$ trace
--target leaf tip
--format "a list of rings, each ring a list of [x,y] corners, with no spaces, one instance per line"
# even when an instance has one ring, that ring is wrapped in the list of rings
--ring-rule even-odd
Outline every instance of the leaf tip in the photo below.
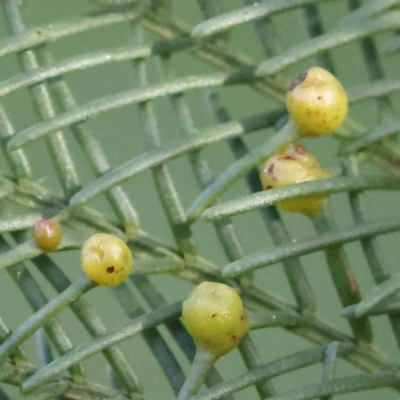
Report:
[[[213,221],[213,213],[212,213],[210,208],[202,212],[201,217],[201,219],[207,222],[209,222]]]
[[[20,144],[20,141],[17,136],[14,136],[8,141],[7,146],[7,151],[10,152],[17,150],[21,147],[22,147],[22,144]]]
[[[201,39],[205,36],[204,33],[203,25],[202,23],[196,26],[195,26],[191,32],[191,34],[192,38],[197,39]]]
[[[237,275],[236,270],[231,264],[228,264],[222,271],[222,276],[228,278],[235,277]]]

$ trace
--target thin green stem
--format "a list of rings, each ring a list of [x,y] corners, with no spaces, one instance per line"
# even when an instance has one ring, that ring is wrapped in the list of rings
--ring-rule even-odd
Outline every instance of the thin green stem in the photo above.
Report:
[[[329,382],[334,378],[336,366],[337,364],[338,354],[340,347],[340,343],[336,341],[328,345],[326,349],[325,355],[323,363],[323,369],[321,378],[321,382]],[[331,400],[334,398],[330,395],[321,397],[321,400]]]
[[[187,378],[180,392],[177,400],[186,400],[197,393],[203,383],[205,376],[216,361],[216,356],[208,351],[201,348],[197,348],[195,357],[189,373]]]
[[[53,361],[54,359],[51,346],[46,335],[45,330],[42,328],[35,333],[35,337],[36,345],[38,351],[38,355],[42,365],[46,365]]]

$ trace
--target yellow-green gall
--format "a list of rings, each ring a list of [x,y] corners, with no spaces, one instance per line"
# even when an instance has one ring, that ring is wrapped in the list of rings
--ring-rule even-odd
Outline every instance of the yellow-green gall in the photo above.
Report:
[[[111,235],[100,233],[92,236],[84,242],[81,252],[81,266],[88,276],[94,281],[100,285],[110,287],[119,285],[128,277],[132,270],[133,266],[132,253],[126,244],[120,239]]]
[[[57,220],[53,219],[40,219],[34,224],[33,231],[33,235],[36,242],[38,246],[44,250],[48,251],[52,251],[56,250],[62,239],[62,230],[61,226]]]
[[[299,134],[304,137],[315,137],[322,136],[333,133],[341,124],[347,115],[348,109],[348,101],[346,93],[342,85],[331,73],[324,69],[319,67],[313,67],[307,71],[292,83],[286,97],[286,102],[289,113],[299,130]]]
[[[182,316],[182,320],[186,328],[192,336],[197,347],[202,348],[210,352],[217,357],[219,357],[229,352],[237,346],[250,328],[249,322],[245,312],[241,298],[232,288],[224,284],[209,282],[203,282],[195,288],[188,299],[183,303]]]
[[[328,178],[329,174],[322,170],[314,157],[301,145],[290,144],[277,154],[269,158],[264,165],[260,173],[260,177],[264,190],[268,189],[277,188],[301,182]],[[319,214],[327,200],[327,197],[323,195],[313,195],[285,201],[278,203],[276,207],[288,211],[301,213],[310,216]]]

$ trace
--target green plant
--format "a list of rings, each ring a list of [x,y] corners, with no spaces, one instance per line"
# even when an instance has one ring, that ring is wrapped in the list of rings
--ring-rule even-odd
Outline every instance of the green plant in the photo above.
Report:
[[[335,395],[362,392],[358,398],[397,398],[400,379],[394,344],[400,347],[399,274],[390,276],[379,248],[383,243],[386,257],[396,262],[396,254],[376,237],[400,230],[393,190],[400,190],[400,154],[396,140],[400,125],[396,119],[398,80],[395,54],[391,65],[383,55],[399,51],[399,0],[335,0],[275,0],[234,2],[213,0],[188,1],[148,0],[39,1],[1,0],[4,34],[0,40],[1,73],[12,71],[0,84],[0,132],[4,154],[0,179],[0,267],[3,279],[7,273],[35,312],[10,331],[8,319],[19,294],[14,290],[11,299],[0,293],[0,364],[1,400],[10,398],[31,399],[150,399],[135,371],[149,359],[129,356],[123,341],[141,335],[159,364],[174,395],[159,392],[158,399],[179,397],[195,400],[240,398],[242,388],[253,387],[243,397],[278,400],[330,399]],[[350,115],[331,137],[311,141],[326,140],[314,155],[330,154],[336,167],[331,177],[262,191],[258,166],[286,144],[298,139],[295,127],[286,119],[285,98],[290,79],[317,63],[341,79],[349,97]],[[204,355],[198,353],[191,373],[187,363],[195,358],[195,345],[179,319],[183,304],[161,290],[168,282],[167,274],[175,278],[170,292],[191,291],[185,282],[196,285],[207,280],[224,283],[234,288],[242,299],[253,331],[242,340],[223,378]],[[117,302],[110,329],[101,318],[109,307],[97,307],[91,296],[107,297],[108,291],[80,273],[78,252],[87,238],[97,233],[108,233],[125,241],[133,253],[135,268],[130,280],[111,290]],[[346,215],[348,203],[355,223],[346,221],[346,229],[337,229],[327,211],[299,222],[276,210],[275,204],[301,197],[334,195],[346,193],[348,201],[335,216]],[[51,257],[37,246],[31,231],[37,219],[54,217],[63,225],[63,239]],[[73,72],[85,70],[89,81],[96,67],[128,60],[135,75],[135,88],[124,69],[108,76],[114,91],[100,94],[109,81],[98,78],[94,85],[72,81]],[[328,285],[328,279],[317,281],[313,276],[326,266],[342,307],[317,309],[315,290]],[[109,382],[95,383],[85,372],[82,361],[102,351],[109,367]],[[46,9],[37,18],[77,8],[90,14],[29,27],[25,24],[39,3]],[[317,365],[310,382],[305,381],[289,389],[278,378],[290,372],[301,374],[303,368]],[[68,306],[90,337],[71,340],[72,331],[60,313]],[[135,107],[140,125],[125,115],[127,133],[118,130],[123,117],[113,120],[109,111]],[[124,184],[145,172],[151,172],[158,196],[148,196],[146,181],[131,188]],[[276,278],[265,267],[281,263],[291,293],[270,283]],[[365,205],[371,190],[386,191],[379,198],[378,215],[370,222]],[[388,316],[393,337],[376,346],[373,337],[390,328],[370,321],[375,316]],[[202,220],[212,222],[217,235],[209,241],[210,225],[200,247],[196,239]],[[180,180],[174,180],[172,160],[187,156],[194,176],[187,174],[185,165],[179,164]],[[356,263],[344,246],[352,242],[359,244],[365,258]],[[309,37],[301,43],[293,29],[301,17]],[[40,120],[27,119],[23,107],[28,103],[28,93]],[[348,54],[335,54],[338,48],[352,43],[351,53],[359,56],[348,66]],[[239,46],[251,52],[257,39],[264,53],[253,61]],[[233,216],[245,213],[250,222],[239,230],[233,225]],[[270,335],[273,327],[289,333],[278,346]],[[268,356],[282,346],[285,353],[276,360],[259,355],[265,342]],[[227,191],[238,181],[246,182],[251,194]],[[259,210],[269,234],[260,230],[250,211]],[[147,211],[137,213],[133,203],[146,194]],[[39,362],[32,355],[32,347],[24,343],[36,334]],[[176,16],[176,8],[197,22],[194,28]],[[167,223],[172,233],[173,243],[160,239]],[[310,220],[318,235],[302,238]],[[138,222],[154,214],[154,230]],[[166,97],[174,113],[158,111]],[[117,326],[118,311],[133,321]],[[299,257],[324,251],[325,260]],[[255,30],[236,37],[236,31],[254,24]],[[212,256],[209,260],[209,247],[222,250],[225,256]],[[223,157],[225,140],[235,160]],[[232,371],[239,362],[246,371],[235,376]],[[208,389],[194,395],[203,378]],[[160,385],[157,379],[149,378],[144,387]],[[206,101],[190,92],[206,90]],[[87,39],[88,49],[81,55],[75,55]],[[41,175],[30,167],[38,163],[44,166]],[[365,83],[346,84],[349,76]],[[358,281],[363,282],[365,296],[361,299]],[[102,194],[106,201],[87,204]],[[292,341],[297,336],[307,339],[307,344]],[[25,89],[24,97],[7,100]],[[253,111],[250,116],[243,113],[249,103]],[[71,47],[57,47],[65,38]],[[224,170],[214,175],[211,164]],[[78,104],[75,90],[86,100]],[[290,47],[282,49],[282,41],[290,40]],[[147,150],[142,152],[142,137],[147,141]],[[199,5],[204,21],[194,12]],[[184,137],[171,139],[179,129]],[[22,71],[11,62],[16,56]],[[210,125],[209,110],[217,122]],[[101,124],[95,118],[107,113]],[[161,205],[166,219],[156,210]],[[329,296],[328,306],[338,301]],[[200,189],[196,194],[192,176]],[[264,248],[269,238],[274,245]],[[104,47],[93,51],[94,43]],[[336,363],[342,370],[335,375]],[[193,63],[189,56],[203,61]],[[111,42],[106,50],[102,41]]]

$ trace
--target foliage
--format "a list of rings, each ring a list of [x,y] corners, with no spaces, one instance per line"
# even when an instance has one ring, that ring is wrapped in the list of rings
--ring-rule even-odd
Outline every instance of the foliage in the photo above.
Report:
[[[398,78],[385,73],[383,55],[399,51],[400,9],[398,0],[336,0],[330,9],[344,5],[349,11],[337,26],[324,33],[321,12],[327,0],[245,0],[243,6],[233,6],[221,0],[197,0],[205,19],[193,27],[174,15],[174,0],[92,0],[92,13],[32,28],[25,25],[24,7],[19,0],[0,0],[2,16],[10,33],[0,39],[0,57],[17,57],[22,70],[0,83],[0,97],[27,88],[40,120],[18,132],[14,127],[14,111],[0,104],[0,137],[8,170],[0,171],[0,268],[13,279],[35,313],[13,330],[0,318],[0,383],[20,387],[21,399],[148,399],[134,368],[141,360],[130,363],[118,344],[137,335],[143,335],[176,397],[184,386],[180,399],[234,399],[235,392],[254,385],[259,399],[284,400],[330,399],[336,395],[390,387],[396,397],[399,386],[398,363],[374,344],[370,317],[387,315],[396,341],[400,347],[400,304],[395,294],[400,290],[400,274],[389,276],[376,236],[400,231],[399,217],[369,221],[365,205],[366,191],[383,190],[386,196],[400,189],[400,152],[395,139],[400,127],[392,94],[400,88]],[[257,167],[283,145],[296,138],[290,124],[258,146],[247,147],[246,137],[255,132],[282,127],[286,123],[285,94],[290,77],[286,69],[305,60],[311,65],[318,64],[340,76],[331,51],[354,41],[361,55],[368,82],[347,88],[351,110],[368,99],[374,107],[373,123],[367,127],[349,116],[330,140],[340,142],[335,175],[329,178],[262,191]],[[280,328],[309,341],[306,349],[266,363],[259,355],[252,332],[237,347],[247,371],[225,382],[207,358],[195,353],[194,343],[180,321],[181,301],[170,304],[158,291],[150,275],[168,274],[195,285],[206,280],[225,283],[237,290],[243,300],[252,330]],[[85,274],[72,283],[57,260],[38,247],[32,236],[32,227],[39,218],[55,218],[63,225],[63,238],[56,252],[79,250],[86,239],[98,231],[111,234],[125,241],[133,252],[135,268],[129,280],[111,291],[129,320],[124,326],[108,327],[85,297],[89,291],[109,290],[97,287]],[[318,234],[305,240],[293,241],[285,218],[275,207],[276,202],[314,195],[346,193],[355,223],[338,231],[327,211],[309,218]],[[134,134],[146,138],[148,151],[113,168],[101,142],[91,130],[91,120],[110,111],[135,106],[142,128]],[[67,75],[112,63],[128,62],[133,66],[137,86],[78,105]],[[318,316],[316,299],[301,256],[322,250],[351,333],[345,333],[327,323],[333,315]],[[157,232],[147,232],[123,183],[149,170],[174,239],[174,246],[163,242]],[[128,27],[134,42],[57,60],[48,44],[94,30],[98,32],[120,26]],[[261,240],[258,253],[245,254],[232,221],[234,216],[259,210],[274,246],[266,250]],[[266,100],[265,111],[231,119],[227,104],[220,100],[228,86],[251,88]],[[310,38],[283,51],[276,30],[277,19],[294,10],[301,16]],[[171,160],[187,156],[199,189],[186,211],[169,165]],[[212,223],[228,263],[221,267],[204,256],[196,242],[194,231],[201,219]],[[48,168],[55,170],[63,193],[44,183],[32,171],[28,144],[42,139],[49,151]],[[254,270],[281,263],[296,304],[282,298],[254,278]],[[344,245],[352,241],[360,244],[375,287],[363,299]],[[317,364],[322,374],[320,381],[285,393],[275,388],[274,378]],[[255,61],[237,49],[231,33],[246,23],[255,25],[254,41],[259,40],[266,58]],[[170,102],[183,136],[169,143],[162,143],[163,128],[154,105],[161,99]],[[188,98],[192,90],[205,91],[207,104],[216,120],[213,126],[197,129],[193,117],[193,108]],[[88,380],[82,361],[102,351],[110,370],[110,383],[99,384]],[[207,161],[205,150],[226,142],[235,160],[216,176]],[[59,322],[59,313],[68,306],[92,338],[75,346],[66,326]],[[73,135],[96,177],[84,184],[66,136]],[[173,60],[184,52],[202,61],[203,73],[176,73]],[[246,182],[251,193],[226,201],[220,198],[239,180]],[[24,351],[25,342],[35,334],[42,367],[31,361]],[[188,360],[195,363],[191,372],[185,370],[175,347],[157,327],[164,326]],[[360,369],[359,373],[335,375],[335,367],[340,357]],[[102,195],[114,212],[113,218],[87,203]],[[49,299],[32,269],[37,269],[58,294]],[[148,67],[157,62],[161,82],[154,83]],[[205,383],[209,389],[194,393],[209,368]],[[388,43],[381,50],[376,35],[384,33]],[[7,391],[0,388],[0,399],[8,399]],[[187,7],[195,7],[194,1],[185,0]]]

